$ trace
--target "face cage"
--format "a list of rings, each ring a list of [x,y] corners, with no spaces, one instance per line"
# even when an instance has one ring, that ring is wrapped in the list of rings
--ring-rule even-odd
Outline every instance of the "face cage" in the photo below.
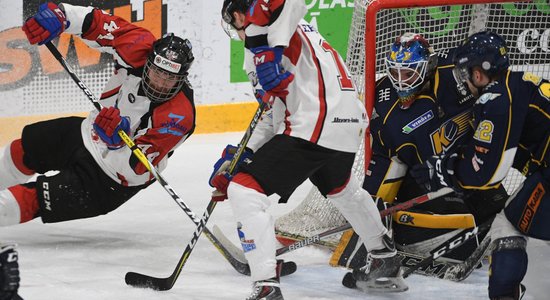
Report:
[[[239,36],[238,31],[234,26],[227,22],[226,23],[225,16],[221,21],[221,25],[226,34],[232,39],[234,40],[241,41],[241,39]]]
[[[470,79],[470,74],[467,68],[463,67],[455,66],[452,71],[453,76],[457,84],[456,86],[457,90],[462,96],[466,96],[469,92],[469,89],[467,83]]]
[[[153,102],[164,102],[173,98],[179,91],[184,84],[186,75],[174,74],[159,68],[148,60],[145,66],[142,78],[142,87],[147,97]],[[154,84],[151,83],[152,81],[149,74],[151,72],[155,72],[158,74]],[[160,80],[157,78],[162,77]]]
[[[428,61],[422,61],[411,63],[397,63],[386,58],[386,71],[387,75],[391,82],[393,86],[397,91],[400,96],[403,95],[403,97],[407,96],[417,91],[418,88],[423,84],[427,69]],[[411,71],[418,75],[418,76],[412,83],[408,83],[401,79],[401,71],[407,71],[407,70]],[[397,78],[393,76],[390,71],[392,69],[397,71]]]

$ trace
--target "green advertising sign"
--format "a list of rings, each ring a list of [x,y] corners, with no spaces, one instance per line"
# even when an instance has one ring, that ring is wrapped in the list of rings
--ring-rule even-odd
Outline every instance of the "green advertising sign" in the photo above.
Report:
[[[353,0],[306,0],[306,4],[308,8],[308,12],[304,19],[316,27],[326,40],[345,58],[347,47],[347,43],[353,9]],[[239,82],[244,82],[248,81],[247,76],[243,70],[243,64],[244,54],[242,42],[232,40],[230,47],[230,82],[234,83]]]

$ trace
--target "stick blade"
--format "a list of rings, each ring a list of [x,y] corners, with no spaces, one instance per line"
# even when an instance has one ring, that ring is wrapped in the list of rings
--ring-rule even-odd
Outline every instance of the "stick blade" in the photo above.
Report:
[[[126,284],[133,287],[142,288],[147,288],[159,291],[164,291],[168,290],[172,288],[173,284],[171,284],[169,278],[158,278],[134,272],[128,272],[125,276],[125,280]]]

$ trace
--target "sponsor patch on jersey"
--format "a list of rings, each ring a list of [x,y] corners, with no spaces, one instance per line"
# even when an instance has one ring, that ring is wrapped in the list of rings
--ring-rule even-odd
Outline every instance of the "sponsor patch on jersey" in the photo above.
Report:
[[[484,104],[501,96],[501,94],[499,93],[484,93],[484,94],[480,96],[478,100],[477,99],[476,104]]]
[[[430,120],[434,118],[434,114],[431,109],[403,127],[402,130],[403,133],[408,134],[429,121]]]
[[[489,149],[484,147],[479,146],[475,146],[475,151],[480,153],[483,154],[487,154],[489,151]]]
[[[131,103],[135,103],[136,99],[135,95],[131,93],[129,93],[128,96],[128,101]]]
[[[154,60],[154,64],[159,67],[163,69],[172,73],[177,73],[179,72],[181,68],[181,64],[171,61],[161,56],[157,55],[156,55]]]
[[[185,120],[185,116],[181,116],[173,113],[169,113],[170,121],[162,123],[161,124],[162,128],[159,129],[159,133],[164,134],[171,134],[177,136],[182,136],[186,131],[187,133],[187,127],[183,126],[179,124],[184,118]]]
[[[478,156],[474,154],[474,156],[472,158],[472,165],[475,171],[477,172],[482,168],[479,166],[484,164],[484,162],[482,160],[477,157]]]
[[[359,123],[359,119],[355,118],[344,118],[334,117],[332,123]]]
[[[530,227],[534,217],[538,209],[542,199],[546,192],[543,185],[540,183],[538,183],[528,200],[523,213],[520,219],[519,228],[522,232],[527,233]]]

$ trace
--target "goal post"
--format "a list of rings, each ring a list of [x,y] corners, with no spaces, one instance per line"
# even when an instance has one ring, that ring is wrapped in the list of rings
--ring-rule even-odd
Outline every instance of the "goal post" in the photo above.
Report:
[[[484,30],[491,30],[503,36],[508,43],[512,69],[528,71],[550,80],[550,2],[546,0],[517,1],[502,0],[355,0],[348,42],[346,64],[356,84],[360,97],[364,101],[369,116],[371,116],[375,97],[375,81],[385,74],[384,58],[390,46],[401,33],[409,31],[422,34],[434,48],[436,52],[458,46],[469,35]],[[334,206],[313,187],[304,200],[293,210],[276,220],[276,232],[280,238],[298,239],[308,237],[341,225],[346,222]],[[367,131],[365,142],[357,154],[353,172],[363,181],[366,166],[370,161],[370,136]],[[503,184],[509,193],[518,187],[523,178],[513,169]],[[321,242],[325,245],[333,246],[337,243],[339,236]]]

